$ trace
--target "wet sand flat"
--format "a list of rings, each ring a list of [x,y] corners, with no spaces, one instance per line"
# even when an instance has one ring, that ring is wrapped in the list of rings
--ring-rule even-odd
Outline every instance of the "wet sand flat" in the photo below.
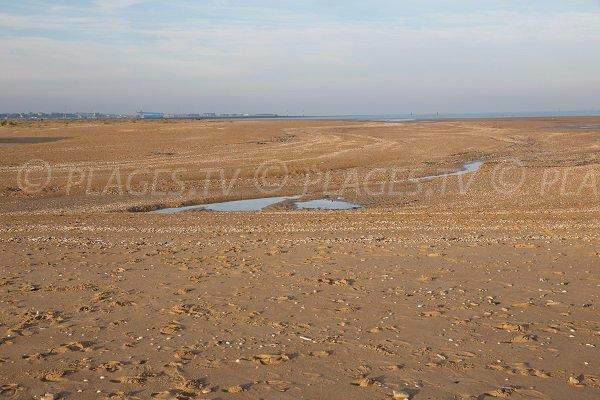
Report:
[[[411,124],[337,121],[233,121],[26,123],[0,128],[0,139],[14,136],[65,137],[61,141],[0,148],[0,398],[131,399],[406,399],[597,399],[600,392],[600,208],[600,128],[573,131],[570,126],[600,124],[599,117],[443,121]],[[303,201],[340,197],[363,208],[343,211],[297,209],[290,203],[274,204],[259,212],[218,212],[150,213],[154,209],[253,198],[302,195]],[[483,162],[478,170],[470,174],[452,175],[469,162]]]
[[[0,137],[0,145],[8,145],[27,144],[44,143],[62,140],[64,138],[50,137]]]

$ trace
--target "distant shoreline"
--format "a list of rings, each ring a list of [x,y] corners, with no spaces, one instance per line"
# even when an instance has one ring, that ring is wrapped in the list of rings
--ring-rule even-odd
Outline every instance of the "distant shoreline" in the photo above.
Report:
[[[73,113],[67,116],[56,116],[57,113],[46,114],[42,113],[0,113],[0,120],[44,121],[42,120],[65,121],[126,120],[136,119],[141,120],[204,120],[208,121],[215,120],[328,120],[361,121],[402,122],[441,120],[484,119],[525,118],[570,117],[593,117],[600,116],[600,109],[590,111],[560,111],[538,112],[515,112],[467,113],[400,114],[393,114],[371,115],[367,114],[359,115],[287,115],[267,114],[245,115],[232,115],[228,114],[211,116],[200,116],[196,115],[180,116],[159,113],[155,116],[142,118],[135,115],[109,114],[101,114],[96,117],[79,117]]]

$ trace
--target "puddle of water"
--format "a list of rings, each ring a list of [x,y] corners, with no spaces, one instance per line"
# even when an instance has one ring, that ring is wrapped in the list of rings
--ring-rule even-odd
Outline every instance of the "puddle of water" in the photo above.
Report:
[[[417,180],[424,180],[437,178],[441,177],[445,177],[462,175],[476,172],[480,169],[483,164],[484,163],[480,161],[475,161],[477,162],[472,162],[464,164],[462,170],[446,173],[435,175],[426,176],[415,179]]]
[[[345,210],[361,208],[362,206],[357,204],[353,204],[345,201],[340,200],[322,199],[318,199],[309,201],[301,202],[293,202],[294,206],[299,209],[312,209],[335,210]]]
[[[259,211],[269,206],[289,200],[297,200],[303,196],[283,196],[279,197],[261,198],[223,202],[161,209],[152,211],[154,213],[175,213],[199,209],[212,211],[225,212]],[[301,202],[292,202],[297,209],[347,210],[361,208],[361,205],[347,202],[340,198],[335,200],[329,199],[319,199]],[[451,176],[461,175],[478,171],[484,163],[480,161],[465,163],[462,170],[441,174],[422,177],[413,180],[425,180]]]
[[[223,212],[255,211],[259,211],[268,206],[273,205],[288,200],[298,199],[302,196],[287,196],[285,197],[279,197],[263,198],[242,200],[214,203],[199,205],[187,206],[172,208],[168,208],[152,211],[155,213],[176,213],[186,211],[203,209],[204,210]]]

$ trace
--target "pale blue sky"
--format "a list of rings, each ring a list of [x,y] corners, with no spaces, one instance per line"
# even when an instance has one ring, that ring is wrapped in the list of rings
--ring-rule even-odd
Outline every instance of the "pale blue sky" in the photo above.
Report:
[[[382,0],[365,1],[267,0],[173,0],[168,2],[148,0],[48,1],[22,0],[0,6],[0,112],[27,111],[70,111],[133,112],[137,109],[167,112],[260,112],[322,114],[387,114],[398,113],[581,110],[600,109],[600,0],[537,1],[439,0],[402,1]]]

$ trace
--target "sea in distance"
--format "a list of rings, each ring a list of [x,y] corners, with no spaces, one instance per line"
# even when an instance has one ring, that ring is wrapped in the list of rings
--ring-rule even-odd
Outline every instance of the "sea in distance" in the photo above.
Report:
[[[457,119],[477,119],[500,118],[514,118],[557,117],[599,116],[600,116],[600,110],[591,111],[559,111],[537,112],[500,112],[478,113],[457,113],[409,114],[355,115],[313,115],[291,116],[282,115],[265,117],[256,117],[250,116],[242,118],[244,119],[251,119],[296,120],[300,119],[321,120],[347,120],[370,121],[400,122]]]

